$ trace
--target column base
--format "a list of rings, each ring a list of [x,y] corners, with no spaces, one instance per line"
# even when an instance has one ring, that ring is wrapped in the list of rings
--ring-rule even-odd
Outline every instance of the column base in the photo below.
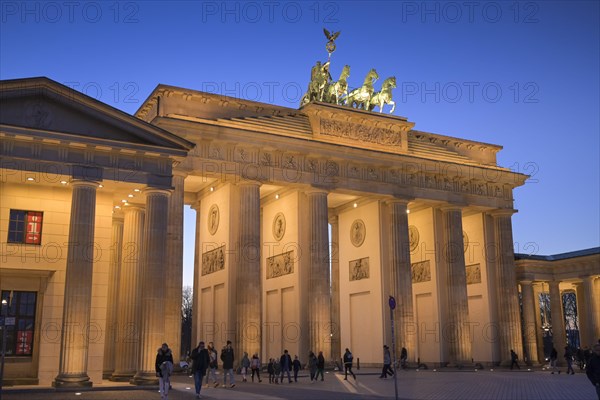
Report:
[[[110,381],[117,382],[129,382],[135,375],[135,371],[125,372],[120,371],[118,372],[113,372],[111,376],[108,378]]]
[[[56,388],[71,388],[92,387],[92,382],[87,374],[80,374],[72,375],[62,374],[58,375],[52,383],[52,386]]]
[[[158,385],[159,381],[157,376],[155,372],[139,372],[132,378],[131,378],[129,382],[134,385],[142,386],[153,385]]]

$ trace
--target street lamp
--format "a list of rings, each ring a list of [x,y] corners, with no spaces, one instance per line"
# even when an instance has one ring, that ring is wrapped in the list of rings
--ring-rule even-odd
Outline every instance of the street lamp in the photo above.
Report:
[[[10,302],[12,295],[12,290],[9,294],[9,299],[1,299],[1,310],[0,314],[3,318],[2,319],[2,345],[1,349],[0,370],[0,400],[1,400],[2,396],[3,381],[5,360],[6,346],[7,335],[6,328],[6,319],[8,316],[8,309],[10,306]]]

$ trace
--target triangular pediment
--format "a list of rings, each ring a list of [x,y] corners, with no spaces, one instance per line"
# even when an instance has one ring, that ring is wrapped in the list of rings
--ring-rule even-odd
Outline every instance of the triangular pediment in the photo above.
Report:
[[[108,142],[115,141],[121,144],[128,143],[159,148],[169,151],[186,152],[193,147],[191,143],[177,136],[56,82],[46,78],[25,79],[0,81],[0,124],[72,135],[83,141],[88,137]]]

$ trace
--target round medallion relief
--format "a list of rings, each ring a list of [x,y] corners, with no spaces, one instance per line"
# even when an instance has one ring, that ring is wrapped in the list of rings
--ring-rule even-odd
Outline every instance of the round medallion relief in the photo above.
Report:
[[[350,239],[352,244],[356,247],[360,247],[363,243],[365,239],[366,235],[366,229],[365,225],[363,221],[358,219],[352,223],[350,231]]]
[[[217,205],[213,204],[210,208],[209,210],[207,224],[208,230],[211,235],[214,235],[218,229],[219,223],[220,214],[219,213],[219,209]]]
[[[463,242],[464,252],[466,252],[468,248],[469,244],[469,239],[467,234],[463,229]]]
[[[272,233],[274,237],[278,241],[282,239],[285,233],[286,227],[286,222],[285,217],[283,213],[279,212],[275,216],[273,220],[272,229]]]
[[[419,245],[420,235],[418,230],[416,226],[412,225],[409,225],[408,229],[409,237],[409,242],[410,250],[411,252],[415,250],[418,246]]]

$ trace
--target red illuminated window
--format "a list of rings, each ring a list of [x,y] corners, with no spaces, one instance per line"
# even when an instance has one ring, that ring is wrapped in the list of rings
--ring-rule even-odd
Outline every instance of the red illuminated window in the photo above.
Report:
[[[10,210],[9,226],[8,233],[8,243],[19,243],[40,245],[42,232],[43,213],[38,211]]]
[[[0,294],[1,299],[6,300],[7,305],[1,306],[0,321],[0,326],[6,326],[7,333],[6,340],[6,355],[11,356],[31,356],[33,353],[37,292],[15,291],[9,291],[3,290]]]

